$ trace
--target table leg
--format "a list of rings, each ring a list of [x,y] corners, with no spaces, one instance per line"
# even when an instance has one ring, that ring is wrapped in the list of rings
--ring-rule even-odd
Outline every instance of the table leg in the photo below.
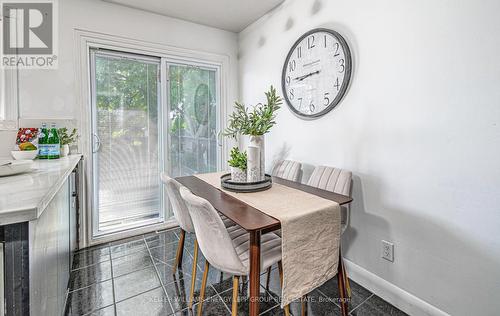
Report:
[[[341,308],[342,316],[347,316],[348,314],[348,304],[345,293],[344,273],[344,269],[342,257],[340,248],[339,247],[339,252],[338,271],[337,275],[338,283],[338,287],[340,295],[340,304]]]
[[[250,234],[250,316],[259,316],[259,308],[260,286],[260,255],[261,231],[251,231]]]

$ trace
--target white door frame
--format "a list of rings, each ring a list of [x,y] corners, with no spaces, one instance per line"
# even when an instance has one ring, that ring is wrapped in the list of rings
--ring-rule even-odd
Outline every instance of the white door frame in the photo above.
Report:
[[[81,136],[79,143],[79,147],[84,157],[84,185],[80,208],[83,212],[80,216],[80,247],[85,247],[156,230],[169,228],[177,225],[174,219],[164,223],[133,229],[126,231],[94,238],[92,232],[92,180],[92,144],[91,125],[92,119],[90,110],[92,101],[91,97],[90,48],[99,48],[152,56],[161,58],[161,69],[166,69],[167,60],[174,63],[203,65],[218,69],[220,119],[218,129],[222,131],[225,127],[225,118],[228,112],[228,84],[229,56],[192,50],[116,36],[79,29],[75,29],[75,49],[76,81],[80,87],[80,92],[78,101],[79,107],[79,128]],[[163,113],[167,113],[167,106],[168,90],[166,84],[160,84]],[[223,162],[227,160],[227,149],[228,145],[225,140],[221,140],[221,152],[220,167],[224,166]],[[166,72],[162,74],[161,82],[167,82],[167,76]]]

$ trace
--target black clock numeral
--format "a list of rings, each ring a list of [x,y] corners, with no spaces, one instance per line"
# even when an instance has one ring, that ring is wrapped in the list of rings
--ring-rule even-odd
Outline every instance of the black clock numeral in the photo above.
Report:
[[[292,89],[294,88],[290,89],[289,94],[289,99],[292,100],[294,99],[294,89]]]
[[[302,51],[300,46],[298,47],[297,48],[297,58],[301,58],[302,56]]]
[[[315,36],[314,35],[310,35],[312,36],[309,36],[307,41],[308,43],[308,49],[311,49],[315,47],[315,43],[314,45],[315,40]]]
[[[324,35],[324,46],[326,49],[327,45],[327,37],[328,36]]]
[[[339,80],[339,79],[337,76],[336,80],[336,84],[335,82],[334,86],[337,90],[338,92],[340,87]]]
[[[297,99],[299,102],[299,106],[298,110],[300,110],[302,107],[302,102],[303,98],[301,97],[297,98]]]
[[[344,59],[339,59],[339,65],[341,68],[341,70],[339,70],[339,73],[343,73],[345,70],[345,63]]]
[[[289,85],[291,81],[291,77],[289,76],[287,76],[285,82],[286,80],[287,85]]]
[[[315,106],[312,101],[311,101],[309,105],[309,108],[310,112],[314,112],[315,110]]]
[[[289,71],[294,71],[296,68],[296,64],[295,60],[293,60],[289,62]]]
[[[334,46],[334,57],[336,57],[340,55],[339,50],[339,43],[335,43]]]
[[[329,96],[329,93],[327,92],[325,93],[324,94],[324,105],[327,106],[330,104],[330,100],[328,96]]]

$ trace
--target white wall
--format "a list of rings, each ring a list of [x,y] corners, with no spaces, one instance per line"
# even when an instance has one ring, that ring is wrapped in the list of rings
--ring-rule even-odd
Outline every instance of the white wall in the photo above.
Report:
[[[352,223],[343,244],[346,257],[356,264],[451,315],[497,315],[500,308],[500,105],[500,1],[433,0],[415,1],[387,0],[381,1],[287,0],[284,4],[245,29],[239,36],[240,78],[240,100],[248,104],[254,104],[263,100],[263,93],[270,84],[280,87],[281,71],[285,56],[294,41],[302,34],[316,26],[336,29],[348,39],[354,58],[354,71],[352,84],[345,98],[337,108],[319,120],[305,121],[293,115],[285,104],[277,118],[278,124],[266,138],[267,165],[277,156],[283,156],[313,165],[329,165],[353,170],[354,176]],[[395,262],[391,263],[380,258],[381,239],[395,242]]]
[[[79,105],[77,101],[81,86],[75,82],[76,74],[74,32],[75,28],[115,35],[134,39],[199,51],[221,54],[229,56],[230,64],[228,83],[228,98],[231,103],[237,96],[237,34],[184,21],[137,10],[97,0],[59,0],[59,68],[55,70],[22,70],[19,76],[20,102],[20,118],[74,118],[79,122],[78,107],[87,107],[86,103]],[[2,141],[10,143],[11,133],[1,133],[0,137]]]

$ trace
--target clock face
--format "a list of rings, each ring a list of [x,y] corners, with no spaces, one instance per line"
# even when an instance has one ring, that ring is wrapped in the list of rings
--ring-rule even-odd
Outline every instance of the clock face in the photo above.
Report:
[[[286,101],[292,111],[301,117],[314,118],[326,114],[338,104],[347,90],[351,74],[351,56],[347,43],[341,35],[334,31],[326,29],[314,29],[301,36],[292,47],[285,61],[282,74],[282,86]]]

